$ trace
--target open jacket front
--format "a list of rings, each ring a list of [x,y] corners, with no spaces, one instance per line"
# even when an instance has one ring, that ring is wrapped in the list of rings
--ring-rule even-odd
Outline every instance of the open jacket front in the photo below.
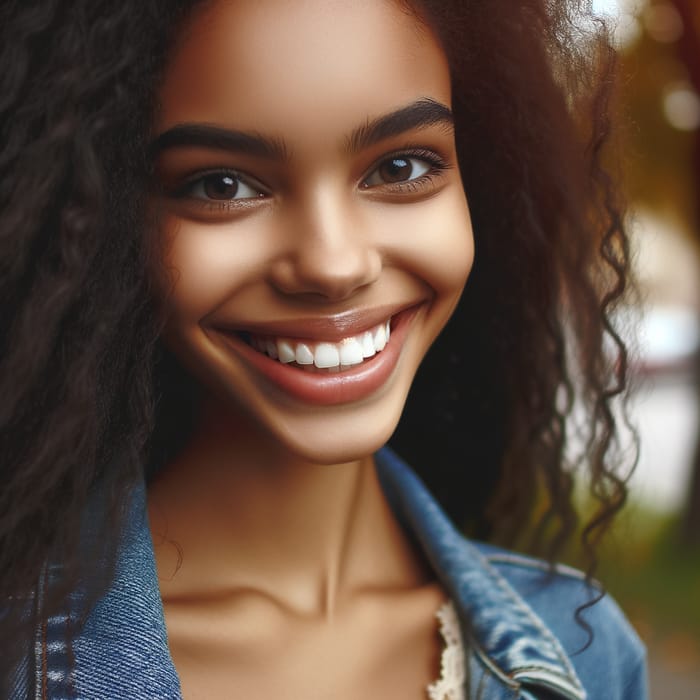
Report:
[[[593,630],[593,639],[574,619],[575,610],[595,595],[576,571],[561,567],[550,580],[543,562],[466,540],[459,534],[411,469],[386,447],[376,455],[378,473],[387,498],[400,522],[423,550],[460,614],[467,657],[469,698],[525,700],[646,700],[645,650],[614,602],[607,596],[583,613],[584,618]],[[128,531],[124,533],[116,575],[110,590],[94,608],[80,636],[72,642],[73,672],[68,674],[69,662],[65,638],[65,616],[55,616],[38,632],[33,654],[18,668],[11,698],[27,698],[33,675],[37,698],[107,700],[169,700],[181,698],[179,680],[170,656],[146,510],[145,483],[135,491]]]

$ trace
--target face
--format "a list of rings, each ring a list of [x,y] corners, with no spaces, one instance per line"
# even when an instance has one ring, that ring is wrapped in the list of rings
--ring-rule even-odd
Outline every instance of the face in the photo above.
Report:
[[[349,461],[378,450],[395,429],[417,367],[457,304],[472,262],[473,249],[470,219],[457,165],[450,107],[450,78],[444,53],[428,28],[392,0],[325,0],[241,2],[218,0],[193,17],[174,50],[164,76],[154,134],[154,152],[166,266],[174,271],[174,287],[167,296],[166,344],[198,380],[206,398],[241,424],[254,424],[266,438],[294,454],[319,463]]]

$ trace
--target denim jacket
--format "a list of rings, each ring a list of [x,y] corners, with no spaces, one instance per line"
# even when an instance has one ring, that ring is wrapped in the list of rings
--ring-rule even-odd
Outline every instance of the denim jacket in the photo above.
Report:
[[[646,700],[645,650],[614,601],[606,596],[582,615],[593,631],[593,641],[574,619],[575,610],[594,595],[577,571],[561,567],[551,580],[543,563],[486,545],[468,542],[460,535],[414,473],[387,447],[375,455],[379,477],[389,502],[402,525],[423,550],[444,587],[454,601],[462,623],[467,659],[469,698],[524,700]],[[79,637],[73,641],[71,665],[64,637],[65,616],[52,617],[37,636],[34,652],[17,670],[11,698],[27,698],[28,674],[35,674],[36,698],[55,700],[78,698],[88,700],[170,700],[182,697],[178,677],[170,656],[146,510],[145,485],[136,490],[132,513],[119,555],[116,574],[109,591],[94,608]]]

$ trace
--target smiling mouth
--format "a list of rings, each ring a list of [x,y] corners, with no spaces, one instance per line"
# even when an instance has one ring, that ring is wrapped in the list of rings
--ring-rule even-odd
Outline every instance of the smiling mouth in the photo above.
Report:
[[[407,337],[420,310],[427,304],[424,300],[412,305],[381,310],[374,309],[360,315],[355,313],[330,317],[303,318],[298,320],[260,321],[248,326],[213,327],[227,348],[270,389],[281,391],[282,395],[309,404],[324,406],[353,403],[373,395],[389,382],[399,366]]]
[[[373,327],[360,333],[346,337],[338,342],[302,340],[285,337],[245,332],[239,332],[235,334],[258,352],[282,364],[286,364],[308,372],[326,373],[341,372],[365,363],[386,347],[391,335],[391,318]]]

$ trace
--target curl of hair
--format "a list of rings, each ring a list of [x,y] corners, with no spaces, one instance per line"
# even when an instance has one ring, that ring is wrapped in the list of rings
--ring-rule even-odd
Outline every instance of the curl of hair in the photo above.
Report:
[[[28,649],[15,643],[18,630],[32,633],[78,584],[90,590],[84,610],[76,610],[75,629],[110,578],[117,541],[131,489],[151,463],[166,461],[175,448],[172,426],[187,424],[189,381],[157,347],[161,321],[152,296],[156,261],[146,227],[146,200],[149,184],[148,144],[156,83],[175,33],[193,1],[15,0],[0,6],[0,340],[0,599],[21,601],[2,612],[2,675],[7,683],[12,663]],[[628,271],[628,251],[619,208],[600,160],[607,133],[606,108],[613,58],[603,31],[583,33],[579,3],[550,0],[429,0],[408,3],[437,31],[450,61],[459,159],[474,226],[477,260],[458,310],[424,363],[393,443],[417,468],[453,517],[478,535],[509,542],[533,524],[542,491],[548,498],[534,535],[551,561],[577,525],[572,500],[573,474],[564,452],[568,416],[577,392],[588,411],[587,463],[599,509],[583,533],[593,572],[595,544],[624,500],[624,484],[610,460],[617,430],[610,403],[625,385],[625,351],[610,322],[610,312],[624,293]],[[60,572],[38,610],[47,563],[60,561]],[[86,522],[87,504],[99,498],[106,516]],[[614,340],[620,360],[612,362],[602,349],[605,336]],[[104,563],[96,579],[94,561]]]

